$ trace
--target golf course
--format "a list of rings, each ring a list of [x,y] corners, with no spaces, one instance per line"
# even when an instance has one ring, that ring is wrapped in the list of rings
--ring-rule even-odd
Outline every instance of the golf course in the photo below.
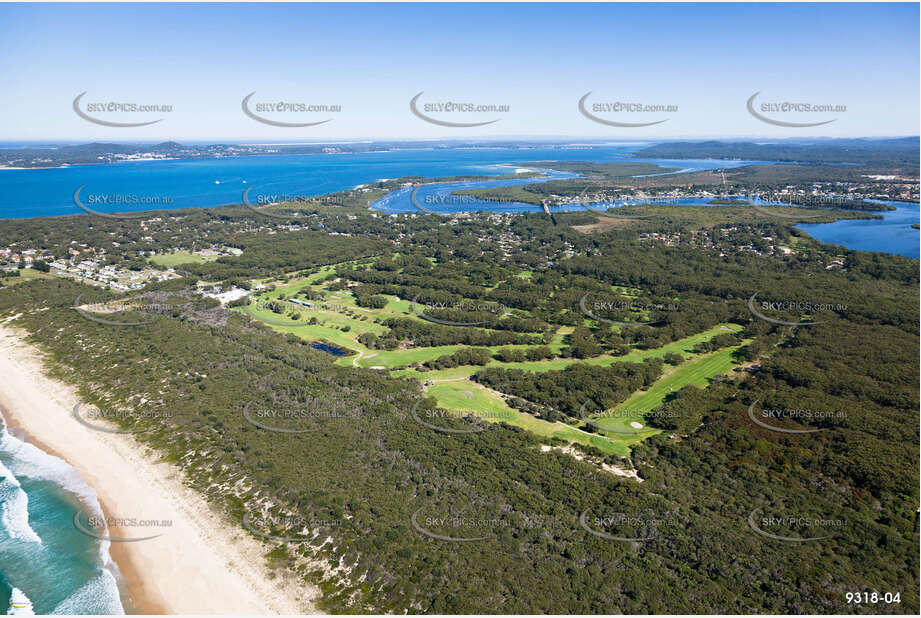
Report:
[[[704,353],[698,352],[697,346],[720,334],[737,333],[742,329],[738,324],[725,323],[652,349],[635,348],[619,356],[604,353],[585,359],[567,358],[562,353],[573,331],[573,326],[556,325],[546,343],[553,356],[542,360],[507,362],[492,358],[483,365],[463,365],[442,369],[430,369],[423,364],[455,353],[467,347],[463,345],[403,346],[392,349],[372,349],[358,341],[363,334],[384,335],[390,330],[384,323],[393,317],[427,322],[410,300],[388,295],[382,307],[360,307],[349,288],[351,284],[335,276],[336,264],[309,273],[277,280],[254,281],[249,304],[234,309],[280,332],[290,333],[312,343],[328,345],[341,350],[341,356],[334,361],[340,365],[389,372],[391,376],[417,380],[439,408],[455,412],[455,416],[472,415],[489,422],[503,422],[526,430],[540,437],[594,448],[604,453],[623,457],[629,455],[631,446],[661,430],[646,426],[644,415],[662,404],[673,393],[688,385],[704,388],[715,376],[729,373],[739,363],[736,352],[750,341],[741,340],[735,345]],[[616,363],[638,363],[650,358],[663,358],[666,354],[679,355],[682,360],[678,365],[665,365],[661,376],[646,389],[636,391],[614,409],[587,411],[578,423],[552,422],[515,409],[509,405],[504,394],[486,387],[470,379],[476,372],[486,368],[515,369],[534,373],[563,370],[577,363],[606,368]],[[516,349],[526,352],[537,345],[510,344],[482,347],[493,354],[500,350]],[[623,295],[638,296],[642,290],[618,288]]]

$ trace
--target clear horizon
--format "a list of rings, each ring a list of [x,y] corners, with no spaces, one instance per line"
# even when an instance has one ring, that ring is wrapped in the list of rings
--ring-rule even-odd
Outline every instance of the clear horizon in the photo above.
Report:
[[[572,139],[623,141],[856,138],[919,135],[919,5],[906,3],[782,4],[465,4],[70,4],[62,5],[0,5],[0,49],[10,70],[0,101],[9,119],[0,134],[3,142],[320,142],[340,140],[505,140]],[[87,114],[106,121],[160,121],[134,128],[102,126],[74,112],[75,97],[85,92],[80,107],[112,102],[171,106],[167,112]],[[758,120],[745,106],[758,93],[754,106],[807,103],[830,106],[840,111],[815,113],[764,113],[778,120],[828,122],[818,127],[789,127]],[[257,112],[273,102],[339,107],[332,111]],[[444,102],[496,106],[505,111],[440,113],[432,110]],[[280,127],[249,117],[240,109],[251,92],[253,115],[286,123],[325,123],[307,127]],[[669,111],[617,112],[597,111],[610,103],[651,105]],[[608,126],[580,112],[578,102],[590,92],[584,108],[604,120],[651,125],[640,127]],[[461,123],[498,122],[472,127],[444,126],[436,121]],[[417,114],[410,111],[410,101],[421,92]]]
[[[12,148],[22,145],[50,146],[83,145],[91,143],[100,143],[126,145],[154,145],[172,141],[184,145],[217,145],[223,143],[232,145],[269,146],[323,145],[330,144],[446,142],[485,143],[500,141],[518,143],[554,143],[571,146],[581,145],[566,140],[586,140],[586,145],[597,146],[616,145],[621,146],[683,141],[698,142],[710,141],[745,142],[756,140],[772,143],[780,142],[801,143],[816,141],[847,140],[876,141],[906,139],[921,139],[920,135],[885,135],[881,136],[852,136],[838,137],[816,136],[788,137],[740,136],[736,137],[704,136],[697,138],[666,137],[645,139],[615,140],[603,137],[569,136],[478,136],[470,138],[450,137],[399,138],[338,138],[332,137],[322,140],[278,140],[224,137],[179,139],[97,139],[90,141],[66,138],[43,140],[0,140],[0,148]]]

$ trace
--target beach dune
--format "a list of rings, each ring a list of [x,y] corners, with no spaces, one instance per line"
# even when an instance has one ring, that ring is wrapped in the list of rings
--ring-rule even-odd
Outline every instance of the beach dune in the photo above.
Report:
[[[0,324],[0,406],[10,428],[40,448],[69,462],[98,494],[106,517],[170,522],[144,531],[136,536],[159,535],[143,541],[111,543],[111,554],[125,580],[130,600],[129,612],[152,614],[285,614],[318,613],[312,604],[319,591],[303,582],[269,575],[262,556],[271,549],[245,533],[243,526],[220,515],[196,492],[183,484],[180,471],[174,465],[159,461],[129,434],[113,434],[92,430],[76,421],[71,413],[78,400],[72,387],[46,377],[38,350],[22,343],[24,333]]]

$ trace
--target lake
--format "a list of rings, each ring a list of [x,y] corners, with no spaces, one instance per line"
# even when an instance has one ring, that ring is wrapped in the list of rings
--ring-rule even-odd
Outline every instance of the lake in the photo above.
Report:
[[[349,351],[346,349],[331,345],[327,343],[319,341],[315,341],[310,344],[315,349],[320,350],[331,354],[335,356],[345,356]]]
[[[917,203],[910,203],[873,200],[896,207],[895,211],[879,212],[885,217],[881,220],[844,220],[831,223],[813,224],[800,224],[796,226],[822,242],[839,245],[856,250],[896,254],[918,259],[921,255],[920,231],[911,227],[912,224],[919,224],[921,209]]]

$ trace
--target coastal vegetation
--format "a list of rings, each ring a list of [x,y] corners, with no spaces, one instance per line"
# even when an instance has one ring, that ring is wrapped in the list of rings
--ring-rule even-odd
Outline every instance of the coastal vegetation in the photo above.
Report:
[[[637,155],[646,158],[669,158],[673,159],[714,158],[765,161],[784,161],[796,163],[842,163],[905,168],[906,172],[918,173],[918,139],[913,137],[884,139],[840,139],[825,143],[820,142],[808,144],[786,142],[764,143],[713,141],[699,142],[676,142],[655,144],[638,151]]]
[[[740,206],[631,207],[648,218],[587,235],[575,228],[598,221],[597,213],[544,214],[380,217],[367,212],[367,200],[400,185],[396,182],[335,198],[346,206],[302,205],[303,218],[271,220],[242,207],[173,211],[140,229],[137,222],[78,217],[0,222],[0,238],[62,256],[106,246],[103,260],[130,268],[152,265],[174,276],[122,294],[47,273],[5,279],[0,292],[0,317],[47,353],[52,374],[75,385],[87,405],[167,413],[118,418],[143,443],[182,469],[186,481],[235,522],[254,512],[273,522],[262,533],[297,540],[264,546],[272,568],[320,585],[325,611],[416,613],[670,613],[846,613],[865,610],[847,604],[845,594],[856,590],[901,592],[901,603],[873,606],[879,613],[918,613],[918,262],[907,258],[836,249],[813,240],[786,221]],[[204,245],[240,249],[240,254],[171,264],[156,256],[192,256]],[[835,522],[828,535],[788,522]],[[126,300],[121,311],[93,313],[93,305]],[[341,357],[313,347],[318,341],[346,350]],[[779,537],[820,539],[790,542],[763,535],[750,522]],[[240,290],[246,295],[221,303],[215,295]]]

